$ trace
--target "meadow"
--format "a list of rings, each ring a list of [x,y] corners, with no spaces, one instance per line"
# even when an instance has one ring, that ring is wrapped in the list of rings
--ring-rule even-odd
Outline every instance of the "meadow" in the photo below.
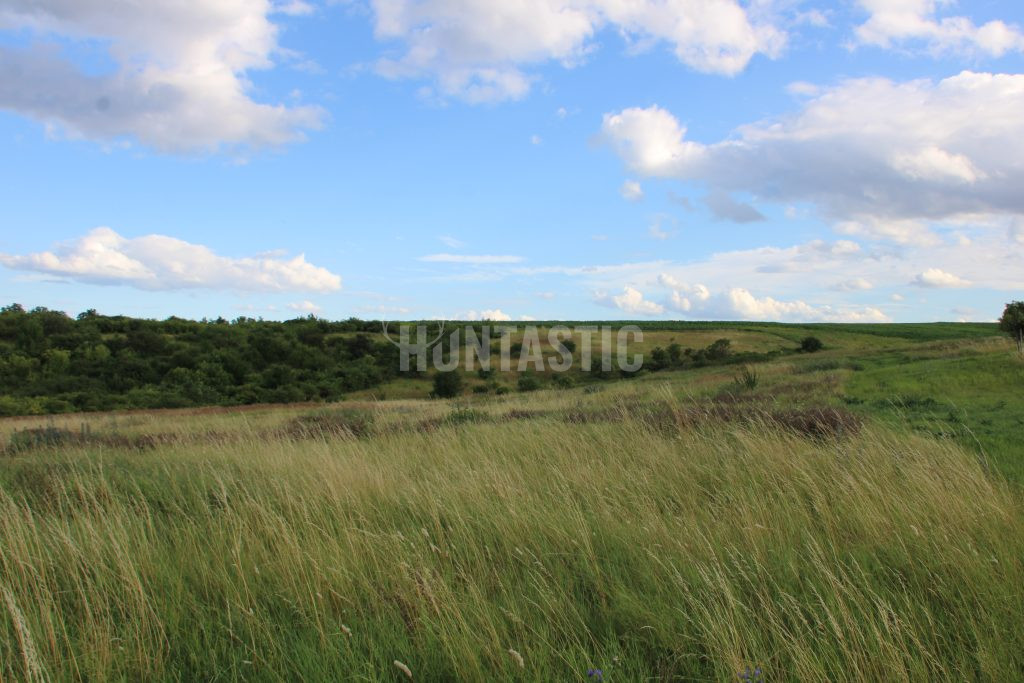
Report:
[[[0,419],[0,680],[360,680],[659,681],[712,680],[819,681],[1018,680],[1024,678],[1024,470],[1019,442],[1024,364],[990,326],[785,326],[737,325],[645,330],[645,350],[674,343],[695,349],[724,336],[746,360],[557,385],[544,375],[538,391],[475,392],[472,386],[516,386],[516,374],[485,379],[468,373],[465,394],[451,400],[427,399],[429,377],[399,378],[332,403],[27,416]],[[824,351],[798,355],[792,347],[810,332],[822,338]]]

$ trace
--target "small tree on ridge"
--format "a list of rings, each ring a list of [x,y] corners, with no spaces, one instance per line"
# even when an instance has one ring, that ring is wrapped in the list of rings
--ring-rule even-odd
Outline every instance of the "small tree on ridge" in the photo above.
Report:
[[[1024,355],[1024,302],[1020,301],[1016,301],[1007,304],[999,321],[999,328],[1013,338],[1016,343],[1019,354]]]

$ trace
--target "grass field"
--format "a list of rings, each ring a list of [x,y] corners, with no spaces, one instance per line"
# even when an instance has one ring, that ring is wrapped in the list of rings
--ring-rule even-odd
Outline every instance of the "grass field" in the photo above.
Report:
[[[811,326],[827,347],[817,354],[789,354],[752,366],[754,386],[740,386],[738,365],[650,373],[630,380],[583,383],[577,388],[435,400],[413,399],[430,381],[413,380],[381,402],[366,394],[338,404],[12,418],[0,422],[0,561],[0,680],[407,680],[403,667],[417,680],[596,680],[598,668],[604,681],[737,680],[738,673],[761,668],[764,681],[1024,680],[1024,474],[1019,443],[1024,365],[990,327],[923,326]],[[720,335],[758,352],[794,345],[810,328],[738,324],[708,329],[651,330],[647,343],[697,345]],[[40,427],[53,437],[26,444],[18,433]]]

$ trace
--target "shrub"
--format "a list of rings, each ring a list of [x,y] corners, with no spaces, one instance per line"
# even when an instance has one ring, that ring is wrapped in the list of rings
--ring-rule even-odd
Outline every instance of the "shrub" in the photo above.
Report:
[[[451,398],[461,394],[463,386],[463,382],[461,374],[457,371],[451,371],[447,372],[439,372],[434,375],[432,397],[443,398]]]
[[[541,382],[533,373],[525,373],[519,376],[517,384],[518,390],[524,392],[535,391],[541,387]]]
[[[676,366],[680,365],[682,363],[683,355],[683,350],[680,344],[674,342],[668,346],[667,351],[669,361],[671,365]]]
[[[731,340],[723,338],[717,340],[703,350],[703,356],[709,360],[722,360],[731,354]]]
[[[659,346],[651,350],[651,362],[648,364],[650,369],[656,371],[668,367],[670,364],[670,357],[668,352],[663,348]]]
[[[557,387],[565,389],[575,387],[575,381],[572,376],[571,376],[566,373],[555,373],[552,381]]]
[[[800,348],[800,352],[810,353],[817,352],[825,347],[819,338],[812,336],[808,336],[801,341]]]

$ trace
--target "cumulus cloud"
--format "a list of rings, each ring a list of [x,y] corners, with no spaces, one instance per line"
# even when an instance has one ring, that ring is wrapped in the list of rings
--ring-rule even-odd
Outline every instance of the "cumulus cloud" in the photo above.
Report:
[[[447,263],[480,264],[503,264],[518,263],[524,260],[522,257],[513,255],[468,255],[444,253],[422,256],[418,259],[424,262]]]
[[[456,319],[474,321],[482,321],[505,322],[512,320],[512,316],[499,309],[486,309],[481,311],[470,310],[456,317]]]
[[[641,184],[634,180],[625,180],[620,189],[620,195],[625,199],[629,201],[639,201],[644,198],[644,193]]]
[[[915,277],[912,283],[918,286],[930,288],[960,288],[969,287],[972,283],[960,277],[936,268],[929,268]]]
[[[312,314],[316,314],[321,312],[323,308],[309,300],[304,300],[299,302],[289,303],[287,306],[290,310],[302,313]]]
[[[802,300],[781,300],[766,296],[759,298],[743,287],[726,286],[716,293],[703,284],[688,285],[669,273],[660,273],[656,279],[657,285],[670,290],[664,305],[670,310],[696,317],[716,319],[770,320],[774,321],[883,322],[889,319],[882,311],[874,307],[834,307],[830,305],[813,306]],[[871,284],[861,280],[854,282],[854,287],[860,289],[870,288]]]
[[[388,77],[433,77],[440,93],[478,102],[520,98],[528,92],[534,79],[524,68],[554,60],[568,67],[581,62],[595,47],[594,36],[605,28],[615,29],[632,45],[668,44],[680,62],[700,72],[734,75],[742,71],[755,54],[777,55],[785,44],[785,34],[761,16],[755,16],[736,0],[526,0],[519,2],[494,2],[490,0],[373,0],[376,37],[405,47],[403,55],[378,61],[378,71]]]
[[[1024,37],[1019,28],[996,19],[979,26],[963,15],[938,18],[938,9],[946,0],[860,0],[860,6],[870,15],[867,21],[855,29],[855,36],[860,44],[884,47],[920,45],[932,53],[955,53],[998,57],[1012,51],[1024,51]]]
[[[604,115],[601,138],[615,150],[631,173],[705,183],[718,198],[734,191],[748,193],[761,201],[813,203],[826,218],[843,224],[848,233],[883,238],[888,234],[897,242],[918,243],[931,239],[920,221],[946,220],[969,215],[1024,215],[1024,166],[1018,162],[1024,155],[1024,74],[964,73],[935,82],[927,79],[899,83],[881,77],[847,80],[808,99],[796,113],[742,126],[726,139],[709,145],[686,139],[686,128],[668,111],[660,107],[632,108]]]
[[[0,30],[15,31],[32,37],[28,47],[0,47],[0,107],[40,121],[70,136],[105,141],[129,139],[159,150],[177,152],[211,151],[221,147],[258,148],[302,140],[304,131],[320,126],[324,113],[316,107],[260,103],[251,98],[248,71],[270,68],[278,48],[276,27],[269,17],[275,8],[265,0],[207,0],[203,2],[108,0],[7,0],[0,8]],[[103,44],[114,67],[95,74],[82,71],[57,48],[62,41],[91,49]],[[301,14],[308,5],[292,1],[279,6],[286,13]]]
[[[303,254],[290,259],[269,256],[242,258],[221,257],[207,247],[163,235],[150,235],[127,239],[108,227],[99,227],[80,238],[57,246],[54,250],[22,255],[0,254],[0,263],[9,268],[38,272],[89,284],[126,285],[146,290],[214,289],[255,292],[298,291],[330,292],[341,289],[341,277],[325,269],[308,263]]]
[[[794,321],[852,322],[889,322],[889,317],[879,309],[872,307],[838,310],[830,306],[812,306],[800,300],[790,301],[781,301],[768,297],[757,298],[747,290],[742,288],[732,288],[719,298],[719,310],[724,312],[727,316],[749,320]]]
[[[645,299],[642,292],[633,287],[627,286],[623,288],[623,293],[618,295],[612,295],[602,292],[595,293],[594,301],[598,304],[618,309],[630,314],[649,315],[656,315],[664,312],[664,306],[655,302]]]

